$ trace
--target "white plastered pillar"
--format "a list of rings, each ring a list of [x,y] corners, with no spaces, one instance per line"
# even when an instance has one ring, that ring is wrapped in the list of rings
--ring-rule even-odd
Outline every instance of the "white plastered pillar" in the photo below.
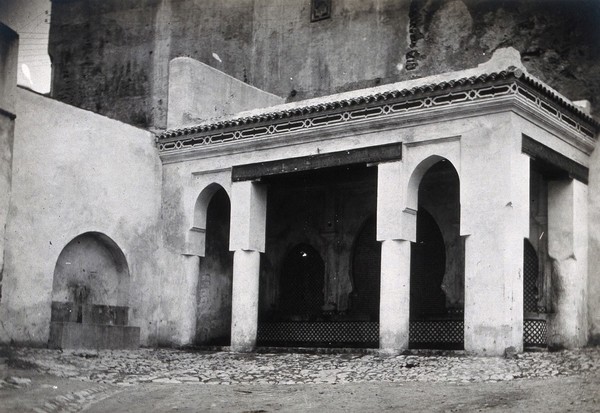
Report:
[[[523,240],[529,234],[529,182],[530,158],[521,153],[521,136],[511,122],[510,114],[482,120],[483,124],[462,137],[461,145],[461,234],[466,235],[465,256],[465,275],[464,340],[465,350],[484,355],[502,355],[506,349],[512,347],[517,351],[522,351],[523,345]]]
[[[377,212],[377,240],[382,243],[381,265],[380,318],[380,350],[385,353],[398,353],[408,348],[409,332],[410,267],[410,242],[416,233],[416,211],[404,210],[405,201],[408,182],[403,170],[402,161],[388,163],[378,165]]]
[[[256,344],[259,288],[260,253],[265,251],[265,240],[267,193],[265,186],[249,181],[232,183],[230,247],[230,251],[234,251],[232,301],[231,350],[241,352],[253,350]]]
[[[588,256],[587,185],[575,180],[566,180],[562,181],[551,181],[548,185],[548,246],[549,254],[553,261],[552,269],[553,313],[550,318],[548,339],[549,345],[570,348],[581,347],[587,343],[588,333],[586,292],[587,288]]]
[[[199,257],[191,255],[183,255],[183,279],[180,283],[186,287],[181,288],[182,293],[177,300],[179,308],[178,312],[181,325],[180,330],[180,338],[174,340],[180,345],[188,345],[194,342],[196,331],[196,324],[197,306],[196,297],[198,282]]]

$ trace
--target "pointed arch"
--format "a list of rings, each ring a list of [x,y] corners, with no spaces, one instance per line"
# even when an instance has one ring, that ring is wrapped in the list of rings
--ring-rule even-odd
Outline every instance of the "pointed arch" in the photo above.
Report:
[[[419,188],[422,180],[425,175],[430,169],[432,167],[439,162],[447,162],[453,168],[455,173],[459,177],[458,171],[455,165],[448,158],[438,155],[430,155],[417,164],[412,172],[408,182],[407,195],[406,208],[415,211],[418,209],[418,200]]]
[[[196,322],[195,343],[199,345],[230,345],[231,335],[232,291],[233,267],[233,254],[229,249],[230,225],[231,206],[229,197],[224,188],[218,185],[209,187],[209,191],[202,193],[197,204],[198,208],[196,212],[205,214],[201,218],[204,225],[205,247],[205,254],[199,259],[198,274],[198,281],[196,295]]]
[[[415,242],[411,244],[410,295],[410,323],[409,346],[415,348],[449,348],[458,349],[464,347],[464,244],[460,232],[460,181],[458,173],[452,162],[440,156],[432,155],[420,162],[410,178],[408,203],[413,209],[415,217]]]

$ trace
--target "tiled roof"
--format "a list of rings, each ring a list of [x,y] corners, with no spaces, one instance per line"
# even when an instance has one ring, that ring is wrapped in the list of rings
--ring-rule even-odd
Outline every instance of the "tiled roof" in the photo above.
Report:
[[[433,83],[422,84],[408,88],[399,88],[409,82],[403,82],[322,97],[243,112],[231,116],[206,121],[191,127],[169,130],[160,135],[159,139],[165,139],[192,134],[204,133],[232,127],[241,127],[257,123],[302,116],[378,102],[394,101],[438,94],[442,92],[450,93],[454,90],[463,90],[489,83],[497,83],[506,80],[516,79],[540,93],[545,97],[597,129],[600,128],[600,123],[544,83],[529,75],[519,68],[512,66],[505,70]]]

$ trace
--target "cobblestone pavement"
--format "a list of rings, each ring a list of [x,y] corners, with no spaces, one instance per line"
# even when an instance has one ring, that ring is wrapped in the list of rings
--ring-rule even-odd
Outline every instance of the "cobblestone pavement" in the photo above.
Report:
[[[26,363],[32,363],[41,373],[93,383],[126,386],[142,383],[199,383],[229,385],[234,384],[289,384],[383,382],[405,382],[410,381],[460,383],[483,382],[500,382],[523,379],[596,374],[600,373],[600,348],[589,348],[571,351],[522,353],[510,358],[477,357],[456,353],[417,355],[383,356],[376,354],[295,354],[284,353],[264,354],[260,353],[242,354],[223,352],[205,352],[164,349],[144,349],[125,351],[65,351],[21,348],[13,350],[13,356]],[[0,387],[13,385],[0,379]]]

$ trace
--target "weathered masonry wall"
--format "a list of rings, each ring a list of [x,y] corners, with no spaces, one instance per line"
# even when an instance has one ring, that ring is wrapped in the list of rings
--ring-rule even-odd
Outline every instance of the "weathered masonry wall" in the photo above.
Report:
[[[73,239],[87,232],[100,233],[114,241],[124,255],[131,283],[117,298],[109,291],[95,293],[112,295],[114,301],[99,298],[96,304],[127,305],[129,309],[129,325],[141,327],[141,344],[148,344],[158,328],[161,309],[155,306],[163,289],[160,252],[161,164],[154,147],[154,136],[149,132],[70,106],[19,88],[17,95],[12,191],[6,236],[3,295],[0,305],[0,341],[45,345],[48,340],[52,299],[63,300],[62,287],[57,284],[53,295],[53,280],[55,272],[99,269],[95,277],[110,277],[98,259],[87,257],[82,264],[73,256],[58,263],[59,256]],[[84,255],[91,254],[94,249],[85,247]],[[101,282],[96,285],[117,287]]]
[[[155,79],[166,78],[169,58],[165,56],[160,72],[155,73],[155,59],[159,59],[166,46],[154,45],[159,36],[156,32],[161,1],[157,0],[73,1],[68,0],[53,3],[49,53],[53,63],[52,86],[51,94],[58,100],[135,125],[148,126],[153,124],[153,113],[166,109],[166,88],[157,102],[152,101]],[[168,17],[162,18],[167,23]]]
[[[597,43],[600,33],[600,3],[594,0],[548,2],[543,0],[512,2],[465,0],[440,1],[428,0],[332,0],[332,18],[310,23],[310,0],[239,0],[231,1],[165,0],[54,0],[49,50],[53,58],[53,95],[63,101],[134,124],[164,128],[166,124],[168,62],[183,55],[198,60],[258,88],[290,100],[295,100],[472,67],[487,60],[497,48],[512,46],[521,52],[526,67],[531,73],[573,99],[589,99],[593,108],[600,108],[600,53]]]
[[[11,189],[14,127],[17,68],[18,35],[8,27],[0,23],[0,194],[3,194],[0,198],[0,304],[2,299],[2,288],[4,269],[4,260],[5,230],[7,219]]]

